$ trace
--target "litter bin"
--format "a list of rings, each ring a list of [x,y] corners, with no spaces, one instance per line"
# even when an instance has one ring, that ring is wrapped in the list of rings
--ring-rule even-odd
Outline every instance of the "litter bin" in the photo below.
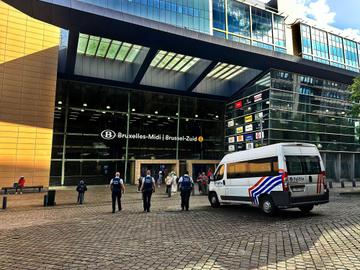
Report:
[[[56,204],[55,200],[56,190],[49,190],[47,196],[46,205],[49,206],[55,206]]]

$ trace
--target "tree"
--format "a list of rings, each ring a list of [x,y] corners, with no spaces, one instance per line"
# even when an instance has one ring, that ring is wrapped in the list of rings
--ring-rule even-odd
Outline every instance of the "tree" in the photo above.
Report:
[[[353,104],[352,113],[353,117],[358,118],[360,117],[360,77],[358,77],[353,80],[353,84],[348,87],[350,88],[348,88],[351,93],[350,100],[351,100]]]

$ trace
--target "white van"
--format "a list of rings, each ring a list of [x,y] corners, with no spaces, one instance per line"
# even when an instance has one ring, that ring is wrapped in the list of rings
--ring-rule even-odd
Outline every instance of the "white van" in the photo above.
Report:
[[[329,203],[329,191],[327,187],[325,176],[325,169],[319,152],[316,146],[312,144],[296,143],[280,143],[272,145],[249,150],[231,153],[224,156],[217,168],[213,178],[210,182],[209,187],[209,199],[211,206],[216,207],[222,204],[250,204],[261,207],[265,213],[271,214],[279,208],[292,208],[297,207],[304,212],[309,212],[313,209],[314,205]]]

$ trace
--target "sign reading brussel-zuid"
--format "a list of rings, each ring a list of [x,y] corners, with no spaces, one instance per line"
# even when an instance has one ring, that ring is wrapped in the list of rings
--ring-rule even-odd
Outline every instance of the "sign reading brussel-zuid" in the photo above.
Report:
[[[168,141],[175,141],[194,142],[203,142],[204,138],[201,136],[182,136],[178,137],[165,134],[142,134],[138,133],[132,134],[125,134],[121,132],[116,132],[112,130],[106,129],[108,130],[103,130],[100,135],[103,139],[108,140],[112,140],[117,138],[120,139],[126,139],[143,140],[147,140]]]

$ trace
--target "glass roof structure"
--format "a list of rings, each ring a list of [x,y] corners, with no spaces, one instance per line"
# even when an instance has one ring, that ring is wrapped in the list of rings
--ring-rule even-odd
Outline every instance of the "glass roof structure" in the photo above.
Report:
[[[140,52],[143,47],[141,46],[119,41],[85,34],[80,33],[78,42],[77,53],[83,55],[90,56],[99,57],[112,60],[117,60],[123,62],[129,62],[131,63],[135,61]]]
[[[222,63],[218,63],[214,69],[205,77],[209,78],[223,80],[230,80],[233,78],[246,70],[247,70],[247,68],[230,64]]]
[[[152,67],[162,69],[170,70],[180,72],[185,72],[191,68],[193,66],[201,59],[199,58],[192,57],[190,56],[186,56],[181,54],[177,54],[172,52],[168,52],[160,50],[156,55],[150,65]]]

